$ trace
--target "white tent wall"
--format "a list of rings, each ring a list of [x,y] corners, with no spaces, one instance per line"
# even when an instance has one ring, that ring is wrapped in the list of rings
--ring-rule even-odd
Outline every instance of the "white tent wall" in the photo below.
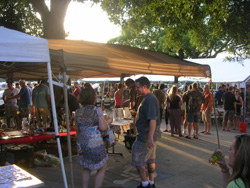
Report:
[[[206,59],[192,59],[189,61],[195,62],[201,64],[205,64],[210,66],[212,74],[212,82],[219,83],[240,83],[245,81],[250,75],[250,59],[247,59],[242,62],[244,63],[236,62],[232,62],[224,61],[224,59],[222,58],[210,58]]]
[[[67,181],[64,166],[62,155],[61,147],[58,130],[57,119],[55,107],[54,95],[52,81],[52,77],[50,59],[48,41],[45,39],[35,37],[13,30],[2,27],[0,27],[0,68],[1,66],[0,77],[5,79],[7,75],[3,72],[11,72],[11,69],[16,69],[16,67],[22,67],[22,65],[29,67],[42,64],[47,65],[47,73],[49,81],[49,85],[51,94],[51,100],[55,132],[57,139],[58,150],[61,162],[62,173],[65,187],[68,188]],[[33,71],[39,75],[40,68],[33,70]],[[29,74],[23,74],[22,80],[23,78],[24,80],[26,76],[29,77]],[[31,75],[34,72],[30,72]]]

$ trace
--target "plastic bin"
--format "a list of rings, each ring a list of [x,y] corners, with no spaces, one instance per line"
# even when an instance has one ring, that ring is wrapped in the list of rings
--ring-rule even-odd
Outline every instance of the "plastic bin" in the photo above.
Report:
[[[239,123],[239,132],[244,133],[246,133],[247,123]]]

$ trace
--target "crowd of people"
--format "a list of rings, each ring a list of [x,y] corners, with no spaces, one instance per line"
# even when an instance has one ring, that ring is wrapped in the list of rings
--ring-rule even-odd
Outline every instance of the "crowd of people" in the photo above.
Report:
[[[13,82],[8,82],[8,88],[4,90],[3,97],[5,109],[5,114],[7,122],[7,127],[10,128],[10,118],[14,118],[16,122],[16,127],[19,131],[22,127],[21,125],[25,117],[27,123],[36,120],[38,126],[49,126],[51,121],[50,104],[50,96],[49,89],[44,80],[40,80],[39,84],[35,84],[33,88],[30,83],[26,83],[25,80],[21,80],[15,84],[15,89]],[[18,88],[20,84],[21,88]]]
[[[211,116],[214,104],[213,96],[208,85],[204,85],[203,90],[196,82],[190,85],[185,87],[184,91],[180,91],[176,85],[165,87],[165,83],[153,86],[146,77],[141,77],[135,80],[129,79],[125,80],[125,84],[121,84],[104,89],[106,97],[115,97],[115,108],[127,107],[136,112],[135,123],[137,130],[137,137],[132,148],[132,165],[136,168],[141,179],[139,188],[147,187],[151,188],[155,188],[154,175],[156,164],[156,151],[157,141],[161,136],[160,125],[163,118],[165,118],[166,128],[163,132],[170,132],[172,137],[177,134],[181,137],[199,139],[199,133],[211,135]],[[101,108],[95,107],[100,90],[93,88],[91,84],[86,83],[81,86],[75,81],[73,90],[68,92],[68,98],[69,108],[71,112],[75,111],[75,121],[77,136],[77,145],[78,159],[79,163],[82,167],[82,182],[83,188],[88,187],[91,171],[96,170],[95,181],[95,187],[101,187],[105,176],[105,172],[107,167],[108,155],[105,148],[102,136],[102,132],[107,130],[113,119],[105,119]],[[7,123],[8,125],[11,117],[15,118],[19,129],[22,118],[31,118],[29,114],[33,114],[39,126],[47,127],[51,122],[50,107],[50,92],[45,80],[41,80],[35,87],[31,87],[23,80],[18,81],[22,89],[14,88],[13,83],[8,83],[8,88],[4,92],[3,97],[5,104]],[[236,187],[233,185],[238,185],[238,187],[250,187],[249,177],[250,165],[249,160],[250,154],[249,149],[250,139],[249,135],[235,136],[229,152],[229,165],[233,170],[232,175],[230,175],[228,167],[225,162],[224,157],[218,163],[221,168],[223,179],[223,187]],[[215,94],[217,108],[218,107],[224,108],[224,113],[222,130],[231,132],[231,123],[234,122],[233,129],[237,129],[241,121],[244,96],[240,95],[240,90],[234,87],[230,86],[226,89],[223,84]],[[202,120],[204,124],[204,130],[199,132],[199,124]],[[249,93],[246,98],[248,104]],[[221,151],[219,151],[223,157],[224,155]],[[246,90],[249,92],[249,85]]]
[[[183,136],[181,125],[183,124],[184,130],[188,127],[186,139],[191,139],[191,131],[194,130],[193,138],[198,139],[199,133],[199,123],[202,119],[204,123],[204,129],[201,133],[211,135],[211,115],[213,107],[213,97],[209,85],[204,85],[202,90],[196,82],[188,86],[182,94],[175,85],[165,88],[165,84],[160,84],[152,88],[149,81],[145,76],[135,80],[130,79],[126,80],[125,85],[119,84],[117,90],[114,90],[114,97],[119,98],[115,105],[118,108],[123,106],[124,99],[122,94],[124,90],[129,89],[129,95],[130,107],[136,110],[137,114],[135,119],[137,131],[137,138],[132,147],[132,165],[135,166],[141,179],[140,185],[137,188],[150,187],[156,187],[154,180],[154,175],[156,164],[156,144],[161,134],[160,127],[161,121],[165,115],[166,125],[166,132],[170,131],[172,137],[176,133],[181,137]],[[230,152],[234,149],[234,153],[229,156],[231,162],[229,164],[233,169],[231,177],[229,171],[224,159],[218,162],[222,170],[223,182],[225,188],[229,183],[229,188],[234,184],[249,186],[249,176],[245,172],[249,172],[249,165],[245,168],[237,168],[234,164],[239,157],[237,153],[248,152],[245,157],[250,156],[248,150],[245,146],[237,151],[241,143],[234,145],[235,140],[230,148]],[[106,130],[108,127],[102,128],[103,116],[102,111],[96,109],[93,100],[89,108],[93,109],[86,116],[78,110],[75,123],[79,126],[79,130],[85,130],[78,134],[83,134],[87,132],[85,129],[92,125],[94,126],[99,125],[99,130]],[[90,157],[84,161],[94,161],[95,155],[99,156],[97,152],[93,152],[92,150],[103,152],[102,146],[98,141],[94,147],[91,140],[91,149],[79,149],[79,160],[81,165],[82,155]],[[227,94],[231,96],[233,88],[229,87],[227,92],[225,92],[221,95],[221,99],[216,101],[216,106],[222,105],[225,109],[224,122],[228,121],[229,118],[227,106],[228,100]],[[108,157],[103,153],[101,159],[97,160],[97,165],[102,164],[98,169],[95,180],[97,186],[103,181],[106,165],[102,163]],[[83,187],[88,187],[89,175],[92,169],[86,164],[83,168]],[[87,136],[93,134],[87,134],[85,141],[78,141],[85,145],[92,139]],[[242,101],[236,92],[232,103],[238,100],[242,103]],[[88,119],[93,116],[100,118],[98,123],[91,122],[95,118]],[[84,89],[80,96],[80,100],[84,101]],[[236,115],[242,116],[238,114],[237,105],[232,105],[236,108],[232,111],[237,112]],[[245,135],[244,142],[249,142],[249,136]],[[168,122],[169,122],[171,130],[168,130]],[[83,151],[91,153],[83,155]],[[81,126],[86,127],[81,129]],[[243,158],[246,163],[246,158]],[[86,105],[82,110],[86,108]],[[240,137],[236,137],[238,140]]]

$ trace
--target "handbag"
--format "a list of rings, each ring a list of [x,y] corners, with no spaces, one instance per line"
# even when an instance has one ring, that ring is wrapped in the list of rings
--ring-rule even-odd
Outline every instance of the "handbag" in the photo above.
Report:
[[[115,138],[113,130],[111,130],[109,125],[107,123],[108,129],[108,130],[104,132],[103,139],[104,141],[109,143],[110,144],[116,143],[115,142]]]

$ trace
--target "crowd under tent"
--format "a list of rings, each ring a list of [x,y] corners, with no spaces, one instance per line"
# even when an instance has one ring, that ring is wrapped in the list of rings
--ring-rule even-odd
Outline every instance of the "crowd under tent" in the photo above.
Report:
[[[0,28],[0,78],[17,80],[21,79],[30,80],[37,80],[43,78],[48,78],[51,92],[51,99],[53,97],[52,75],[57,80],[58,74],[62,72],[65,78],[66,73],[70,78],[109,77],[123,77],[138,74],[171,75],[176,77],[176,81],[181,76],[188,76],[211,77],[211,71],[209,66],[197,64],[174,58],[163,53],[159,53],[126,46],[79,41],[61,40],[49,40],[49,49],[47,40],[38,38],[19,32],[4,28]],[[53,110],[53,116],[56,133],[57,131],[57,122],[55,108],[55,104],[52,104]],[[67,187],[64,165],[61,164],[65,187]],[[62,162],[62,157],[59,150],[59,155]],[[58,143],[58,150],[61,149]],[[59,137],[56,142],[60,142]]]

